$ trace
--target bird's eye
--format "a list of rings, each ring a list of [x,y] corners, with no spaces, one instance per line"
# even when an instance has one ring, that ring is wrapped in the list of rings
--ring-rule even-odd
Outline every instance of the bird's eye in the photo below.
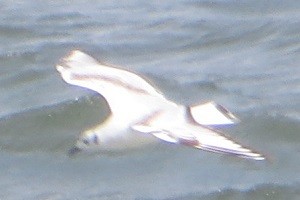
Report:
[[[95,135],[93,137],[93,141],[95,144],[99,144],[98,137],[99,136]]]

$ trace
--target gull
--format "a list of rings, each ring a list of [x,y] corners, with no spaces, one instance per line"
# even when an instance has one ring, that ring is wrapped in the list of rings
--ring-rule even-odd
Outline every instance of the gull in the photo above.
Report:
[[[59,61],[56,68],[61,75],[64,81],[70,84],[83,87],[95,91],[104,97],[107,102],[110,109],[110,114],[104,122],[89,129],[80,134],[73,148],[69,149],[69,154],[73,155],[81,150],[101,152],[121,152],[131,149],[135,149],[161,140],[166,142],[195,148],[207,151],[231,155],[256,160],[265,160],[264,156],[257,152],[241,145],[230,138],[220,131],[219,125],[228,125],[237,123],[239,120],[230,112],[222,106],[214,102],[209,102],[191,106],[179,105],[169,100],[160,92],[141,76],[127,70],[121,69],[115,66],[99,62],[94,58],[79,50],[74,50]]]

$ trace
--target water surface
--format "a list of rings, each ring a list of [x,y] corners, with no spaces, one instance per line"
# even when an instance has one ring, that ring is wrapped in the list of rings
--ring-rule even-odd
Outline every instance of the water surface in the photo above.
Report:
[[[300,4],[296,1],[194,1],[175,1],[154,2],[130,0],[126,2],[77,0],[71,1],[11,1],[0,2],[0,108],[0,177],[0,199],[190,199],[298,199],[300,195],[300,66]],[[253,162],[171,145],[162,144],[119,156],[103,155],[80,156],[70,159],[66,154],[80,132],[101,121],[109,114],[105,100],[93,92],[65,84],[53,66],[72,49],[82,49],[100,60],[122,66],[145,76],[170,99],[183,104],[192,104],[212,100],[224,105],[238,115],[243,122],[226,131],[230,136],[266,154],[269,160],[265,162]]]

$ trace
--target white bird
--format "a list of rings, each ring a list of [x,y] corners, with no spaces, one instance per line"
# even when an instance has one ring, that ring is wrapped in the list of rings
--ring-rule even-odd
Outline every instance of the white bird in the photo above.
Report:
[[[56,67],[62,77],[67,83],[87,88],[95,91],[102,95],[106,100],[110,108],[111,113],[105,122],[83,132],[79,137],[74,147],[68,152],[71,154],[77,153],[81,150],[95,150],[101,152],[120,152],[149,144],[159,139],[166,142],[184,145],[208,151],[232,155],[257,160],[265,160],[264,156],[248,148],[242,146],[225,135],[215,128],[216,125],[233,124],[238,121],[236,117],[223,107],[213,102],[192,106],[179,105],[167,99],[144,79],[136,74],[107,64],[103,64],[86,54],[76,49],[62,59]]]

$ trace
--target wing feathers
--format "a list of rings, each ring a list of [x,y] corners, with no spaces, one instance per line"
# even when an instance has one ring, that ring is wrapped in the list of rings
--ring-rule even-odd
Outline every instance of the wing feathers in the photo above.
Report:
[[[207,151],[226,154],[245,158],[257,160],[264,160],[265,158],[260,154],[248,148],[244,147],[226,136],[221,132],[210,128],[195,124],[190,124],[188,123],[179,127],[177,126],[167,127],[169,128],[157,126],[156,122],[159,118],[160,115],[156,115],[157,118],[150,116],[149,119],[136,125],[132,126],[133,129],[140,132],[145,133],[151,134],[156,137],[167,142],[181,144],[187,146],[189,146]]]
[[[252,159],[257,160],[262,160],[266,159],[260,154],[254,151],[249,148],[245,147],[226,136],[221,132],[216,130],[208,129],[207,130],[207,134],[200,134],[202,133],[197,134],[198,136],[199,145],[196,145],[193,147],[208,151],[219,153],[227,154],[240,157]]]
[[[200,145],[199,147],[200,149],[212,152],[219,153],[227,154],[236,156],[244,158],[252,159],[257,160],[264,160],[265,158],[261,155],[258,153],[252,151],[248,149],[242,147],[238,150],[227,149],[219,147],[214,146]],[[197,148],[198,148],[198,146],[194,146]]]
[[[153,86],[144,79],[136,74],[123,69],[116,68],[110,65],[100,63],[95,59],[88,55],[78,50],[75,50],[61,60],[60,63],[55,67],[61,74],[64,80],[68,83],[88,88],[96,91],[100,93],[105,97],[106,95],[101,86],[108,85],[112,88],[119,89],[123,89],[134,92],[139,93],[160,97],[162,96]]]

